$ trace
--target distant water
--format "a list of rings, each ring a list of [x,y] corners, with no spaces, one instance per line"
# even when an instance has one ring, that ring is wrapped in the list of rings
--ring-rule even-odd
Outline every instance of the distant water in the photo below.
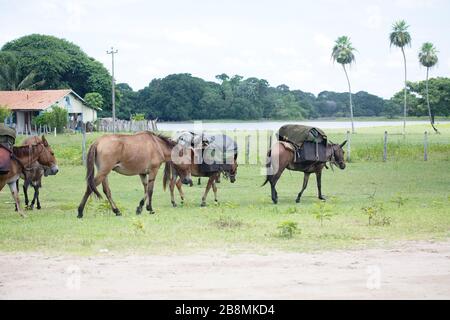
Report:
[[[158,123],[158,129],[164,131],[198,131],[202,130],[211,131],[228,130],[226,131],[239,130],[278,130],[283,124],[299,124],[313,126],[325,129],[351,129],[351,125],[350,122],[342,121],[249,121],[247,122],[168,122],[162,122]],[[361,128],[387,126],[403,126],[403,121],[358,121],[354,123],[356,128]],[[428,121],[407,121],[407,125],[422,124],[428,124]],[[443,121],[442,123],[447,123]]]

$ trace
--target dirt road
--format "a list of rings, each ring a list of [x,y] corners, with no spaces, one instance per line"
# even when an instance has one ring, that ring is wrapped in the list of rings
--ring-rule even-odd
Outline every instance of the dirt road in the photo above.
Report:
[[[338,251],[319,253],[275,253],[268,255],[241,254],[231,255],[215,252],[194,255],[152,256],[122,256],[106,253],[91,257],[47,256],[37,253],[10,254],[0,253],[0,299],[81,299],[110,298],[129,299],[337,299],[398,299],[450,299],[450,242],[406,242],[389,249],[378,249]]]

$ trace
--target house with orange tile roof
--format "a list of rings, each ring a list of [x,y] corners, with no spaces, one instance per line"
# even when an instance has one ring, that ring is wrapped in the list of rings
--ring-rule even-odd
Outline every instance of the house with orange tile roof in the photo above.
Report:
[[[50,111],[53,106],[58,106],[67,110],[69,116],[68,123],[75,124],[81,122],[85,123],[90,122],[94,122],[97,118],[97,109],[90,106],[77,94],[72,89],[66,89],[62,90],[45,90],[23,91],[0,91],[0,106],[4,106],[12,111],[12,118],[9,119],[11,124],[16,127],[16,133],[30,132],[32,129],[32,119],[43,112]]]

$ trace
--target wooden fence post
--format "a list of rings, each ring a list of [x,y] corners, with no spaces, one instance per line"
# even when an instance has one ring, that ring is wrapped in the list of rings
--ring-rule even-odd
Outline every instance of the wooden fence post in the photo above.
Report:
[[[347,138],[346,136],[347,144],[347,162],[350,162],[351,160],[351,138],[350,131],[347,131]]]
[[[249,165],[250,149],[250,137],[248,134],[245,138],[245,164]]]
[[[386,162],[387,160],[387,147],[388,137],[388,133],[389,132],[385,131],[384,136],[384,144],[383,157],[383,161]]]
[[[429,132],[425,131],[424,136],[424,161],[427,161],[428,159],[428,133]]]
[[[86,163],[86,124],[83,123],[82,126],[82,158],[83,164],[85,167]]]

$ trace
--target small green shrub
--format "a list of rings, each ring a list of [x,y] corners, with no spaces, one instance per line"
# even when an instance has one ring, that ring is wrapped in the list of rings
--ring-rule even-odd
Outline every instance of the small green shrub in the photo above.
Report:
[[[136,234],[141,233],[145,233],[145,226],[143,222],[139,219],[134,218],[132,224],[133,229],[135,233]]]
[[[405,204],[408,200],[409,199],[404,197],[399,193],[397,193],[396,196],[391,199],[391,203],[392,202],[396,204],[397,204],[398,208],[399,208]]]
[[[62,133],[68,121],[68,113],[66,109],[56,106],[52,106],[51,111],[47,111],[42,113],[33,119],[32,124],[38,126],[42,125],[46,125],[56,129],[58,133]]]
[[[331,220],[332,216],[334,215],[333,210],[333,206],[325,202],[319,202],[314,205],[315,207],[312,212],[316,219],[320,221],[321,228],[323,225],[323,221],[326,220]]]
[[[373,203],[369,206],[363,207],[362,210],[364,214],[368,216],[369,227],[370,225],[379,226],[386,226],[391,224],[391,218],[385,215],[384,212],[384,207],[382,203],[373,201]]]
[[[283,238],[288,239],[292,238],[294,234],[300,231],[298,228],[298,223],[291,221],[283,221],[285,222],[281,222],[277,227],[277,228],[279,231],[279,237]]]

